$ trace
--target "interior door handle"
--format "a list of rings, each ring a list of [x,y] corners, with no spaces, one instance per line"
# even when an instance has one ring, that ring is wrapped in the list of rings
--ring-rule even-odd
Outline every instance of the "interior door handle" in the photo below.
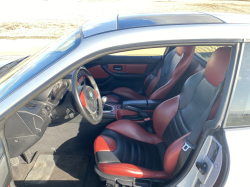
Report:
[[[118,71],[122,71],[122,66],[115,66],[114,65],[113,70]]]
[[[114,73],[109,71],[108,69],[108,65],[106,63],[105,65],[101,65],[101,67],[102,67],[104,71],[113,76],[117,78],[129,78],[133,79],[140,78],[144,78],[142,79],[146,78],[147,75],[145,74],[129,74],[121,72],[120,74],[120,72],[116,72]]]

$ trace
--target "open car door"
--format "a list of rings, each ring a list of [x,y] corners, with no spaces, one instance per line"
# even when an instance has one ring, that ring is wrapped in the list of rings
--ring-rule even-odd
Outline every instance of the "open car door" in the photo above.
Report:
[[[2,136],[0,134],[0,187],[8,187],[10,186],[11,178],[12,178],[11,175],[8,162],[8,158],[7,158],[5,145],[4,145]]]

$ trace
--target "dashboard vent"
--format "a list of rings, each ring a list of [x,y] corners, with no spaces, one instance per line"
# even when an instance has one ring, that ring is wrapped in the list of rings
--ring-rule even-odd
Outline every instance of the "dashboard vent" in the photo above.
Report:
[[[201,187],[202,185],[202,183],[199,178],[198,178],[194,186],[195,187]]]
[[[34,108],[38,105],[31,102],[30,102],[24,106],[28,107],[26,108]]]
[[[219,148],[219,146],[213,139],[207,155],[208,157],[212,162],[213,163],[214,163],[216,158],[218,154]]]

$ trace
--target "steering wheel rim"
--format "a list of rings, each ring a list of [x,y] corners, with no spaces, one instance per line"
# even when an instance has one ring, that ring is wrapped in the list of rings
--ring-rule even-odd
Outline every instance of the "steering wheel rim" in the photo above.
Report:
[[[98,87],[94,79],[87,69],[84,67],[80,67],[73,72],[72,79],[72,92],[75,104],[76,107],[79,113],[88,121],[92,124],[95,125],[99,123],[102,119],[103,113],[103,109],[101,97]],[[81,71],[82,71],[85,76],[89,79],[91,84],[93,88],[84,84],[84,86],[83,87],[79,87],[77,86],[78,80],[77,76],[80,70]],[[97,109],[97,103],[95,103],[95,99],[93,98],[96,98],[99,107]],[[82,105],[86,104],[85,105],[85,106]]]

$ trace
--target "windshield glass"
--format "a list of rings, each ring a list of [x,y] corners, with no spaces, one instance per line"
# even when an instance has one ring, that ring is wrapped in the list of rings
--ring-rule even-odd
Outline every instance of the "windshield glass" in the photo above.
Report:
[[[80,44],[81,40],[80,28],[60,38],[39,52],[31,56],[24,60],[20,63],[15,66],[6,74],[0,78],[0,100],[1,100],[17,89],[19,87],[25,83],[45,69],[57,61],[76,48]]]

